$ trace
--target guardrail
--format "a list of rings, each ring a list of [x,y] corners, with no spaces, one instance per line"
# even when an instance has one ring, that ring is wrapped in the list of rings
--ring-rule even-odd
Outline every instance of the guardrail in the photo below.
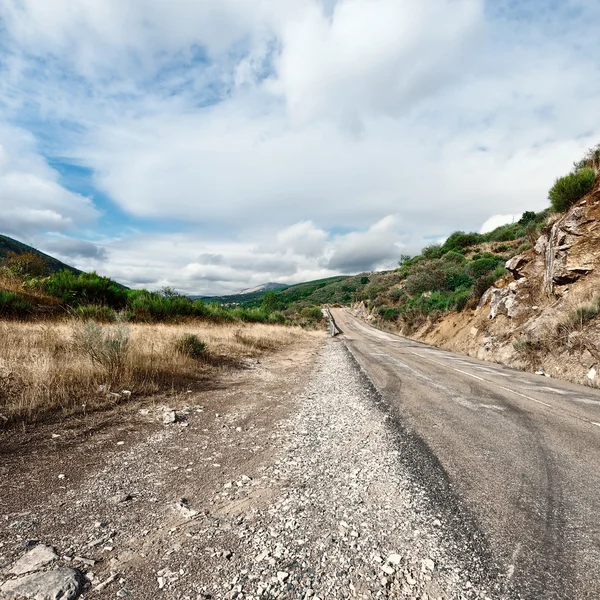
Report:
[[[329,328],[331,337],[334,337],[342,332],[337,325],[330,311],[329,307],[326,306],[323,310],[325,315],[328,320]]]

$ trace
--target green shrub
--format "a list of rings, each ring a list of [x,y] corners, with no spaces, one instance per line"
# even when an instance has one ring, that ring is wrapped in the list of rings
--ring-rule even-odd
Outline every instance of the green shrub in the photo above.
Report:
[[[460,231],[458,231],[451,234],[441,248],[446,251],[453,250],[463,250],[480,243],[483,241],[483,237],[479,234],[475,233],[467,233]]]
[[[549,192],[549,197],[552,209],[557,212],[564,212],[579,200],[593,188],[596,176],[594,169],[587,167],[578,170],[556,180]]]
[[[403,288],[396,287],[391,290],[388,294],[389,298],[394,301],[398,301],[406,298],[406,293]]]
[[[46,293],[57,298],[69,306],[78,306],[84,304],[90,304],[105,305],[117,310],[125,307],[127,300],[127,290],[109,278],[100,276],[93,272],[76,275],[67,269],[53,274],[42,281],[43,288]]]
[[[469,290],[461,290],[455,293],[453,303],[454,308],[457,312],[461,312],[467,305],[470,298],[471,298],[472,292],[469,288]]]
[[[90,305],[81,305],[71,310],[70,312],[75,318],[87,321],[87,320],[91,320],[103,322],[115,322],[117,319],[117,313],[111,308],[106,306],[89,304]]]
[[[260,323],[268,322],[270,313],[262,309],[264,308],[256,308],[236,307],[230,311],[233,318],[243,322]]]
[[[203,358],[206,353],[207,347],[206,343],[201,341],[197,336],[198,335],[188,333],[177,339],[175,343],[175,350],[183,355],[197,360]]]
[[[444,290],[454,291],[460,288],[469,287],[473,284],[473,279],[465,269],[458,267],[454,267],[446,269],[446,278]]]
[[[282,312],[277,311],[270,313],[268,316],[268,322],[274,324],[285,324],[286,320],[285,316]]]
[[[443,255],[442,260],[447,263],[461,264],[465,262],[465,256],[462,254],[453,250],[450,250]]]
[[[415,295],[429,291],[442,290],[446,289],[447,283],[447,277],[445,271],[430,264],[421,264],[413,268],[407,278],[404,285],[407,292],[411,295]]]
[[[125,369],[126,361],[130,348],[130,338],[129,331],[125,326],[107,327],[98,324],[92,321],[88,321],[83,325],[74,326],[72,341],[75,349],[88,356],[91,361],[105,368],[111,381],[116,381]]]
[[[17,293],[0,290],[0,317],[23,318],[29,317],[33,313],[34,307],[32,303],[25,297]]]
[[[3,262],[10,272],[22,278],[38,278],[47,275],[49,270],[48,266],[42,256],[34,252],[28,251],[19,254],[15,252],[9,252]]]
[[[384,320],[389,321],[393,321],[397,320],[400,314],[400,308],[391,308],[382,306],[378,309],[378,313],[380,317]]]
[[[476,278],[480,277],[494,270],[498,265],[499,261],[497,257],[490,258],[488,257],[483,257],[476,260],[471,261],[468,266],[469,271],[475,279]]]
[[[301,316],[307,319],[318,321],[323,320],[323,315],[322,311],[320,307],[307,307],[301,310]]]
[[[431,244],[423,248],[421,253],[424,258],[429,259],[435,259],[441,257],[442,253],[442,247],[438,244]]]

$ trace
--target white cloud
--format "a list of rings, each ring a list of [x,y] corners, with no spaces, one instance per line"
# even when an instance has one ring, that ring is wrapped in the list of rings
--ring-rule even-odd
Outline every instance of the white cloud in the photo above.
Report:
[[[27,237],[41,230],[60,231],[67,231],[91,222],[96,218],[97,212],[88,198],[68,191],[60,185],[58,173],[50,167],[41,156],[37,154],[33,137],[20,129],[0,124],[0,211],[2,215],[0,229],[3,233]]]
[[[64,0],[5,0],[0,6],[3,29],[0,101],[7,119],[39,125],[44,151],[90,168],[98,188],[143,229],[148,219],[159,233],[132,235],[105,243],[108,259],[74,254],[78,266],[98,265],[122,281],[152,285],[171,283],[189,291],[245,287],[268,280],[287,280],[394,263],[396,250],[414,252],[430,240],[443,238],[455,229],[475,230],[492,215],[511,215],[547,206],[547,189],[600,134],[596,116],[600,90],[593,50],[593,25],[598,3],[576,0],[536,8],[536,15],[527,14],[526,3],[474,0],[327,0],[173,0],[82,0],[75,5]],[[43,229],[68,233],[97,216],[89,200],[66,191],[30,139],[20,145],[0,140],[6,151],[0,162],[0,203],[5,231],[28,234]],[[185,223],[187,234],[160,234],[162,222]],[[110,239],[122,234],[112,222],[102,230]]]
[[[517,222],[521,218],[522,212],[517,214],[503,215],[495,215],[486,220],[483,224],[480,229],[480,234],[488,233],[501,226]]]
[[[458,69],[458,60],[481,28],[483,2],[470,0],[430,0],[426,2],[419,0],[345,0],[335,4],[331,14],[327,15],[318,3],[309,4],[301,17],[285,22],[280,35],[282,51],[277,62],[277,76],[271,88],[282,95],[293,117],[301,121],[324,117],[332,117],[351,127],[362,127],[362,116],[374,114],[401,115],[415,102],[437,91],[442,84],[451,80]]]

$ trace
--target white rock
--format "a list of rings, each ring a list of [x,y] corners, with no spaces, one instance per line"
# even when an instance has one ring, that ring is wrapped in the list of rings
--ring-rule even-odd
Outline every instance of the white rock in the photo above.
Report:
[[[392,565],[398,566],[402,560],[402,556],[398,554],[390,554],[388,557],[387,561]]]
[[[13,566],[10,571],[12,574],[19,575],[38,571],[58,558],[58,557],[53,548],[43,545],[37,545],[18,560]]]
[[[61,568],[45,572],[31,573],[6,582],[0,586],[0,597],[10,599],[55,600],[74,600],[81,592],[81,581],[78,571],[66,568]]]
[[[281,571],[278,571],[277,575],[277,579],[282,583],[284,583],[289,577],[289,573]]]
[[[171,424],[176,422],[176,412],[173,410],[165,410],[163,414],[162,422],[166,425]]]
[[[422,562],[423,566],[428,569],[428,570],[433,571],[435,567],[434,561],[430,559],[424,559]]]

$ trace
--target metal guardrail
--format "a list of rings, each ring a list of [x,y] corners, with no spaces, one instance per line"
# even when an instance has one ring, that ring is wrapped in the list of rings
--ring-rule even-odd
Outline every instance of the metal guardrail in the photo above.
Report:
[[[329,328],[331,337],[334,337],[342,332],[337,325],[330,311],[329,307],[326,306],[323,311],[328,320]]]

